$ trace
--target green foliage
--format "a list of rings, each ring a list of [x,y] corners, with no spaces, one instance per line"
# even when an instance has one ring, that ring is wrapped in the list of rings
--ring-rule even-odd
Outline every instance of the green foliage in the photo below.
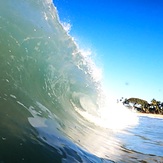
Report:
[[[130,99],[125,99],[123,103],[124,104],[130,105],[133,104],[133,107],[136,109],[140,112],[147,113],[162,114],[163,114],[163,102],[157,101],[156,99],[152,99],[151,102],[152,103],[149,103],[145,100],[138,98],[128,98]]]

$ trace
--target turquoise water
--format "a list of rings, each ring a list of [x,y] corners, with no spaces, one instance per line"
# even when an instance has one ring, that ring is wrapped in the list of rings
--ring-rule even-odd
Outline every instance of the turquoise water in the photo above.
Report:
[[[7,0],[5,2],[0,1],[0,67],[0,146],[0,162],[4,163],[33,162],[87,162],[98,162],[163,162],[163,139],[161,135],[163,134],[163,120],[158,118],[140,117],[113,102],[105,105],[106,100],[104,96],[100,82],[95,75],[97,70],[92,60],[81,52],[71,36],[69,36],[60,23],[56,9],[50,1],[46,0]]]

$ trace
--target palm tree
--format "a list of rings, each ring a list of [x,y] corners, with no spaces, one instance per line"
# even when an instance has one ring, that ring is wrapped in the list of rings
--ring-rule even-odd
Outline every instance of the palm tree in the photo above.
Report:
[[[161,102],[159,101],[157,101],[154,99],[151,100],[151,105],[154,106],[155,110],[155,114],[156,113],[160,114],[160,108],[159,107]]]
[[[160,102],[159,106],[160,114],[163,114],[163,102]]]

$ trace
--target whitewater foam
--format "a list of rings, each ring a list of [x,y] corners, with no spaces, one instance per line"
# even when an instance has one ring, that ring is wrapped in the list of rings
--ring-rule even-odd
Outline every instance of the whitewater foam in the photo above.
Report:
[[[76,108],[76,111],[81,115],[87,120],[92,123],[93,123],[98,126],[105,128],[108,128],[114,130],[122,130],[129,127],[133,127],[139,124],[139,119],[136,113],[128,109],[120,103],[112,102],[108,102],[110,103],[106,105],[101,108],[96,109],[98,108],[88,99],[81,99],[81,101],[80,101],[83,108],[85,108],[86,111]],[[96,112],[96,114],[93,113]]]

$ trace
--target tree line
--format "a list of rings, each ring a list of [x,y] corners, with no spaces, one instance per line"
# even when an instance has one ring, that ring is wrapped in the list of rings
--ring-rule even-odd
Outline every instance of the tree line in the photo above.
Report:
[[[160,114],[162,114],[163,116],[163,102],[159,101],[155,100],[157,99],[152,99],[150,103],[149,103],[145,100],[137,98],[131,98],[127,99],[121,100],[125,106],[130,107],[128,108],[133,108],[140,112],[145,113]]]

